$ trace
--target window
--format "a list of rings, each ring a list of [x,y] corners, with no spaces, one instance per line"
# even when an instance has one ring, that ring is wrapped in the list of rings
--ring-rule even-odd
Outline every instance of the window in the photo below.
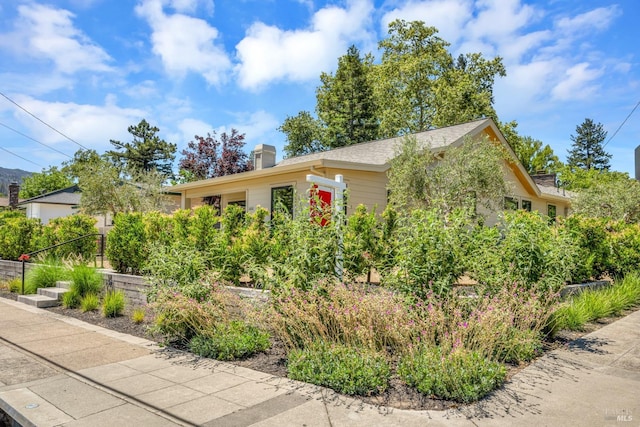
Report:
[[[522,200],[522,209],[526,211],[531,212],[532,210],[532,202],[529,200]]]
[[[555,221],[556,217],[557,209],[555,205],[548,205],[548,215],[550,219],[550,221]]]
[[[504,209],[507,210],[517,210],[519,206],[518,200],[514,198],[510,197],[505,197],[504,200]]]
[[[271,189],[271,212],[277,212],[286,213],[290,216],[294,215],[293,214],[293,205],[294,195],[293,186],[287,186],[275,187]]]

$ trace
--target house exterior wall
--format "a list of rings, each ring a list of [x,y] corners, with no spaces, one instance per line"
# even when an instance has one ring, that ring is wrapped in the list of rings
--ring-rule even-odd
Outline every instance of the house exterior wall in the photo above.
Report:
[[[271,189],[291,185],[295,191],[295,202],[306,198],[310,184],[306,182],[306,174],[313,174],[327,178],[332,179],[338,174],[342,174],[348,190],[347,213],[352,213],[359,204],[365,205],[369,211],[374,209],[380,214],[387,206],[387,186],[388,180],[386,172],[380,172],[342,169],[334,168],[323,168],[316,170],[300,171],[235,182],[230,182],[210,187],[186,190],[186,198],[190,200],[189,207],[195,207],[201,204],[202,197],[218,194],[222,195],[222,210],[231,202],[245,199],[247,212],[252,213],[260,206],[269,210],[271,206]],[[518,201],[518,206],[522,209],[522,200],[531,201],[532,210],[547,215],[549,204],[556,205],[556,216],[566,216],[569,207],[568,202],[560,200],[549,200],[544,197],[537,197],[530,187],[526,187],[505,160],[503,171],[506,180],[511,183],[512,196]],[[488,212],[485,207],[479,206],[478,213],[485,216],[487,225],[495,224],[498,218],[498,214]],[[557,196],[562,196],[561,189]]]
[[[55,218],[70,216],[77,212],[72,206],[66,205],[62,205],[39,203],[33,202],[35,203],[28,203],[26,207],[26,216],[29,218],[39,218],[44,226],[51,220]]]

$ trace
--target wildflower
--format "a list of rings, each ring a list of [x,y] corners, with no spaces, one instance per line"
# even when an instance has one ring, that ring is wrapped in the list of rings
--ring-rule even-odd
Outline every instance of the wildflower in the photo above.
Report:
[[[18,261],[29,261],[30,257],[30,256],[26,254],[22,254],[18,259]]]

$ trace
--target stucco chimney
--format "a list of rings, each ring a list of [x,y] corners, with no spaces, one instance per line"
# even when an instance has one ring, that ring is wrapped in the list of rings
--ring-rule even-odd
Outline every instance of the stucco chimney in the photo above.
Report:
[[[636,180],[640,181],[640,144],[635,150],[635,176]]]
[[[276,150],[275,146],[264,144],[260,144],[255,147],[254,151],[253,162],[255,170],[259,170],[275,166],[276,162]]]

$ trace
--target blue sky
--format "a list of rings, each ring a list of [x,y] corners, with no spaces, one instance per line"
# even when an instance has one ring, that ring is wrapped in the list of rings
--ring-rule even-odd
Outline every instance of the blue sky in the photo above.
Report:
[[[30,1],[0,2],[0,92],[78,143],[101,152],[110,149],[109,139],[130,141],[126,128],[144,118],[160,128],[160,136],[183,149],[193,136],[236,129],[246,134],[247,152],[260,143],[275,144],[280,158],[285,138],[276,129],[288,115],[315,108],[315,92],[321,71],[335,71],[337,60],[351,44],[377,55],[377,42],[386,36],[386,24],[397,18],[422,20],[438,28],[442,37],[451,43],[452,53],[482,52],[487,57],[502,55],[508,76],[497,81],[495,88],[496,108],[501,121],[518,120],[520,133],[549,143],[563,161],[576,127],[587,117],[602,123],[611,136],[640,100],[640,31],[638,23],[640,4],[637,0],[561,0],[539,1],[509,0],[360,0],[331,1],[293,0],[76,0]],[[68,159],[78,147],[0,96],[0,146],[30,161],[23,160],[0,150],[0,166],[37,171]],[[613,155],[612,169],[633,174],[633,149],[640,144],[640,107],[605,148]],[[7,128],[6,126],[58,150],[50,149]]]

